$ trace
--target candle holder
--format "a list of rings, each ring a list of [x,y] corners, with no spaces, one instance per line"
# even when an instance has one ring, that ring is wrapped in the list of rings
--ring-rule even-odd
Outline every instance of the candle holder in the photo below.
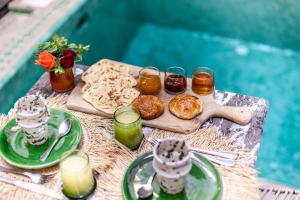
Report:
[[[70,154],[66,155],[64,154],[60,162],[60,172],[62,180],[62,191],[65,196],[70,199],[78,200],[85,199],[93,193],[97,187],[97,183],[95,177],[94,179],[92,168],[91,168],[88,155],[83,152],[79,150],[75,150]]]

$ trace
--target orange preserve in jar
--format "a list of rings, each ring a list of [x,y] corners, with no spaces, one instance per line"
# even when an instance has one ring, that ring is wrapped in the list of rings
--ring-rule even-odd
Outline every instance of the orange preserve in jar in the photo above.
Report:
[[[139,75],[138,88],[141,93],[141,94],[148,95],[155,95],[159,93],[160,93],[161,88],[161,84],[160,73],[158,69],[154,67],[147,67],[140,70]]]

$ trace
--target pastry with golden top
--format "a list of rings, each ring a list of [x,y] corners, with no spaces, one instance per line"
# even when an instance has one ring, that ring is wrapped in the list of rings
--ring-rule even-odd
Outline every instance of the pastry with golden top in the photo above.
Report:
[[[154,119],[162,115],[164,111],[164,106],[162,102],[158,97],[151,95],[142,95],[138,97],[132,102],[132,107],[136,109],[140,112],[141,116],[141,118],[145,120],[149,120]]]
[[[168,105],[168,107],[171,113],[177,117],[181,119],[192,119],[198,115],[202,112],[202,103],[198,97],[186,94],[179,94],[181,95],[176,95],[176,96],[172,98]]]

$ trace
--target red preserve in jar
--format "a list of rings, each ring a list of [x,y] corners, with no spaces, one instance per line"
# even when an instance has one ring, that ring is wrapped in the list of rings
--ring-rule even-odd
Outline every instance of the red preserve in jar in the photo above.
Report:
[[[174,94],[178,94],[182,93],[186,90],[187,84],[185,73],[185,71],[183,68],[179,67],[171,67],[169,68],[168,68],[165,74],[164,84],[165,90],[167,93]]]

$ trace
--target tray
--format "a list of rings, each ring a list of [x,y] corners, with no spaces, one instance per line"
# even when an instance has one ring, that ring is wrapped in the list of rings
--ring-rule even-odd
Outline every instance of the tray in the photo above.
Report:
[[[155,119],[151,120],[143,120],[143,125],[155,128],[177,132],[187,134],[195,131],[207,120],[212,117],[222,117],[233,121],[241,125],[245,125],[249,123],[252,117],[252,113],[248,107],[242,107],[224,106],[217,104],[214,100],[213,95],[201,96],[196,94],[192,92],[191,87],[191,80],[189,77],[187,80],[187,88],[186,93],[199,97],[203,103],[203,110],[201,114],[195,118],[191,120],[183,120],[176,117],[169,112],[168,107],[168,103],[174,96],[167,93],[162,89],[159,95],[157,95],[162,101],[164,104],[164,113],[159,117]],[[70,95],[67,102],[67,107],[73,110],[112,118],[112,116],[102,112],[96,109],[82,98],[82,94],[81,90],[84,84],[83,82],[80,82],[74,89]],[[131,65],[119,62],[106,59],[104,59],[99,62],[111,62],[117,64],[130,66],[131,70],[131,74],[136,78],[138,77],[138,73],[141,67]],[[161,72],[161,79],[163,84],[164,76]]]

